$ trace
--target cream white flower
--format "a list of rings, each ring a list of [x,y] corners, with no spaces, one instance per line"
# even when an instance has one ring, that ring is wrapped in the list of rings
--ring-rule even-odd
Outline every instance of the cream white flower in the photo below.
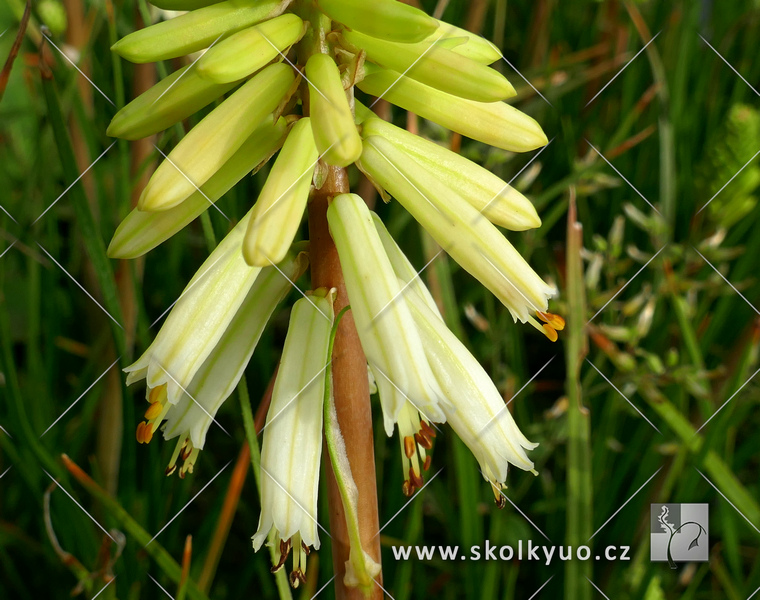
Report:
[[[322,440],[325,380],[329,342],[333,321],[333,292],[325,294],[315,294],[297,301],[293,307],[278,373],[276,378],[264,433],[261,457],[261,512],[258,529],[253,538],[253,546],[257,551],[268,537],[273,546],[280,550],[280,561],[272,570],[277,570],[283,566],[292,548],[293,566],[289,580],[294,587],[305,581],[306,559],[310,547],[318,549],[320,545],[317,522],[317,507]]]
[[[379,136],[391,142],[399,149],[419,163],[422,168],[464,199],[493,223],[511,230],[518,231],[535,228],[541,226],[541,221],[532,203],[524,196],[500,178],[481,166],[446,148],[381,119],[369,118],[362,122],[362,136],[366,138],[373,136]]]
[[[556,330],[564,326],[562,319],[547,312],[549,298],[557,291],[544,282],[495,226],[456,193],[444,185],[391,142],[378,136],[371,136],[365,140],[360,166],[378,184],[390,192],[455,260],[489,289],[509,310],[515,321],[529,322],[553,340],[557,339]],[[537,315],[544,323],[539,323],[530,313]]]
[[[502,506],[505,500],[499,491],[504,487],[509,463],[525,470],[533,470],[533,465],[524,451],[533,449],[538,445],[531,442],[521,433],[498,390],[482,366],[445,324],[430,293],[405,255],[387,231],[381,220],[373,213],[376,227],[402,287],[406,291],[404,299],[410,309],[424,346],[429,363],[450,404],[442,405],[449,424],[470,449],[478,461],[484,478],[491,483],[497,504]]]
[[[386,433],[390,436],[403,408],[409,403],[429,420],[440,422],[446,420],[439,405],[443,396],[427,362],[422,344],[408,308],[400,299],[401,288],[376,230],[369,210],[363,200],[355,194],[343,194],[334,198],[327,211],[329,227],[338,251],[353,315],[361,343],[379,391]]]
[[[446,400],[427,361],[423,344],[403,296],[407,291],[398,281],[384,245],[371,213],[362,199],[355,194],[344,194],[335,198],[328,209],[328,220],[343,269],[348,295],[360,340],[379,393],[387,436],[392,435],[394,422],[398,427],[404,478],[403,491],[408,497],[423,486],[423,472],[430,467],[430,458],[425,452],[431,448],[435,433],[429,422],[445,422],[445,414],[441,405]]]
[[[447,327],[440,317],[431,310],[419,294],[414,291],[404,298],[411,310],[425,347],[427,357],[435,375],[449,402],[443,408],[449,424],[469,448],[478,461],[484,478],[490,482],[497,504],[501,507],[505,503],[500,491],[505,486],[508,465],[512,464],[524,470],[533,470],[533,464],[524,451],[533,449],[538,445],[529,441],[518,428],[501,395],[487,373],[462,343]]]
[[[269,317],[291,285],[273,266],[264,270],[246,265],[239,246],[249,217],[245,217],[210,255],[185,289],[152,344],[138,360],[126,369],[128,385],[142,379],[147,382],[146,399],[151,403],[145,414],[146,421],[138,425],[137,442],[148,443],[163,420],[168,421],[164,430],[165,439],[181,437],[166,473],[172,473],[179,455],[186,462],[179,474],[190,471],[199,449],[203,447],[207,430],[217,410],[237,383]],[[279,268],[292,280],[305,270],[305,257],[301,254],[289,257]]]

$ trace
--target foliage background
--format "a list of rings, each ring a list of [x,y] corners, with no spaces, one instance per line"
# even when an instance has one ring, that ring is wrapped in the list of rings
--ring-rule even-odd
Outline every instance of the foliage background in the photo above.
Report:
[[[760,63],[756,60],[760,15],[758,2],[635,2],[600,1],[452,2],[440,4],[447,21],[480,28],[545,98],[539,97],[507,63],[498,64],[518,88],[517,106],[540,121],[552,142],[534,161],[464,140],[461,152],[486,164],[532,197],[545,223],[539,230],[509,236],[532,264],[563,291],[553,309],[588,325],[588,355],[583,356],[583,331],[576,326],[553,345],[530,328],[516,326],[490,295],[452,262],[440,257],[423,274],[446,308],[446,319],[491,373],[529,438],[542,444],[534,453],[539,477],[513,470],[508,495],[513,504],[498,512],[470,454],[448,429],[438,438],[432,466],[441,473],[383,530],[384,586],[396,600],[437,596],[444,598],[721,598],[745,600],[759,590],[758,380],[760,211],[757,206],[760,140]],[[77,586],[85,598],[154,598],[183,596],[220,598],[278,597],[266,556],[249,548],[260,508],[250,471],[238,392],[225,405],[217,418],[232,436],[213,428],[193,475],[183,481],[162,475],[173,445],[160,442],[138,448],[134,436],[143,390],[125,390],[118,368],[146,348],[156,331],[150,324],[171,304],[228,224],[214,210],[140,261],[105,261],[103,249],[158,156],[151,145],[111,141],[104,132],[116,108],[134,96],[155,74],[121,61],[108,51],[111,43],[157,13],[141,1],[43,0],[34,6],[33,17],[0,106],[0,522],[0,598],[66,597]],[[542,564],[524,561],[394,562],[390,544],[512,544],[532,538],[535,543],[581,543],[601,527],[591,542],[596,554],[609,544],[630,545],[632,561]],[[676,571],[648,560],[650,502],[708,502],[711,510],[709,563],[681,564]],[[254,412],[277,362],[288,318],[285,309],[269,325],[246,375]],[[375,427],[382,523],[404,506],[396,443]],[[56,145],[52,127],[62,123],[46,98],[38,67],[41,22],[48,24],[51,40],[87,73],[101,93],[48,44],[46,51],[72,148]],[[438,251],[404,212],[393,204],[377,207],[419,268]],[[332,595],[329,539],[310,561],[308,584],[295,596]],[[583,279],[565,266],[579,258],[565,242],[570,187],[577,195],[578,220],[583,224]],[[219,205],[235,221],[254,200],[266,173],[258,173],[227,194]],[[0,60],[8,55],[23,7],[21,0],[0,4]],[[85,487],[63,466],[63,452],[108,491]],[[191,585],[177,585],[187,535],[192,536]],[[120,331],[63,269],[132,328]],[[459,141],[430,123],[418,123],[421,133],[455,146]],[[146,548],[145,543],[201,490],[197,498]],[[122,551],[66,494],[111,531]],[[567,290],[573,284],[588,295],[585,309]],[[182,131],[173,130],[157,142],[170,147]],[[577,372],[584,410],[578,410],[573,383]],[[73,187],[76,174],[101,157]],[[395,122],[405,124],[405,114],[394,108]],[[159,64],[159,76],[176,66]],[[78,172],[65,166],[75,156]]]

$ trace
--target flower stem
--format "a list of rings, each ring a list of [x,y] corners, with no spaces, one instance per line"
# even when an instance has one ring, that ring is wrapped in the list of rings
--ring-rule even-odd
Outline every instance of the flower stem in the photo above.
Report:
[[[339,425],[344,439],[352,474],[358,490],[358,518],[363,548],[375,562],[380,563],[379,524],[372,422],[366,361],[350,310],[341,320],[335,340],[333,355],[333,387],[335,408]],[[313,191],[309,207],[309,227],[312,288],[336,288],[335,313],[339,312],[349,303],[336,248],[329,233],[326,213],[329,199],[336,195],[350,191],[345,169],[327,166],[328,172],[327,178],[321,189]],[[336,596],[337,600],[366,598],[360,590],[344,585],[345,566],[349,556],[349,538],[345,512],[332,467],[327,465],[328,503],[330,510],[330,531],[332,543]],[[374,586],[368,598],[381,599],[383,594],[379,586]],[[381,575],[376,579],[382,583]]]

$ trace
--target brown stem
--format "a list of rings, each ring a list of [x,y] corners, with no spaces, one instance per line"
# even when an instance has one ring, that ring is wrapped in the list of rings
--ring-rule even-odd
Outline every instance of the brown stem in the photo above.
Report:
[[[333,354],[333,382],[334,400],[339,426],[344,439],[352,474],[358,490],[358,518],[363,548],[379,565],[380,557],[379,523],[372,422],[366,361],[358,336],[352,315],[349,310],[341,320],[336,337]],[[335,314],[349,303],[337,251],[329,232],[326,213],[329,198],[350,191],[345,169],[328,166],[328,176],[322,188],[313,192],[309,206],[309,227],[312,288],[327,287],[336,289]],[[328,460],[327,471],[328,493],[336,595],[337,600],[366,600],[360,590],[344,586],[345,564],[349,557],[349,540],[344,509],[331,465]],[[368,598],[379,600],[384,595],[379,586],[374,586]],[[376,580],[382,584],[382,574]]]

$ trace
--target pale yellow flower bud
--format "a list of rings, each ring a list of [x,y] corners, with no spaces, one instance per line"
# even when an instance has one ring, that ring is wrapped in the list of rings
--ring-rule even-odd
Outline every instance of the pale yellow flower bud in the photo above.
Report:
[[[356,84],[361,90],[369,94],[382,97],[390,102],[463,135],[496,147],[516,152],[529,151],[547,144],[548,140],[536,121],[508,104],[501,102],[482,103],[458,97],[427,86],[397,72],[365,63],[366,77]]]
[[[374,0],[368,2],[357,0],[318,0],[317,4],[322,11],[333,20],[342,23],[348,27],[378,38],[403,42],[418,42],[434,32],[438,26],[437,21],[418,9],[395,0]]]
[[[356,129],[353,117],[337,66],[332,58],[325,54],[315,54],[310,57],[305,68],[305,74],[310,84],[309,93],[310,116],[316,145],[325,162],[329,164],[344,167],[354,162],[361,153],[361,139]]]
[[[502,53],[493,43],[478,35],[466,30],[445,22],[438,21],[440,27],[423,41],[430,42],[440,39],[452,51],[482,64],[491,64],[503,57]]]
[[[304,22],[296,15],[287,13],[253,27],[243,30],[221,41],[208,50],[199,60],[197,66],[199,76],[217,83],[233,82],[248,76],[278,57],[301,38],[304,32]]]
[[[286,135],[287,127],[284,117],[274,124],[267,118],[243,144],[240,148],[203,186],[178,205],[166,211],[148,212],[133,209],[117,228],[108,248],[108,255],[112,258],[135,258],[146,253],[175,234],[211,207],[211,202],[215,202],[244,177],[269,160],[282,144]]]
[[[159,23],[131,33],[115,43],[111,49],[124,58],[132,62],[139,63],[154,62],[182,56],[208,47],[224,35],[235,32],[281,14],[289,4],[289,0],[227,0]]]
[[[164,130],[190,116],[224,94],[235,86],[236,82],[221,84],[215,83],[202,79],[192,65],[177,70],[147,90],[116,113],[106,131],[109,136],[132,140],[140,139]]]
[[[302,219],[307,202],[313,175],[318,157],[309,118],[302,118],[293,127],[267,178],[266,182],[253,208],[243,245],[243,254],[248,264],[256,266],[266,266],[277,263],[284,257],[291,245]]]
[[[401,43],[382,40],[354,31],[345,31],[342,36],[351,44],[365,51],[369,60],[396,71],[421,83],[456,96],[482,102],[493,102],[505,99],[515,95],[515,90],[507,79],[497,71],[448,49],[443,45],[435,42]]]
[[[190,196],[214,174],[235,153],[261,122],[273,112],[294,81],[294,73],[290,66],[278,63],[267,67],[237,90],[209,114],[184,137],[155,171],[139,199],[138,206],[140,210],[165,210],[175,206]]]

